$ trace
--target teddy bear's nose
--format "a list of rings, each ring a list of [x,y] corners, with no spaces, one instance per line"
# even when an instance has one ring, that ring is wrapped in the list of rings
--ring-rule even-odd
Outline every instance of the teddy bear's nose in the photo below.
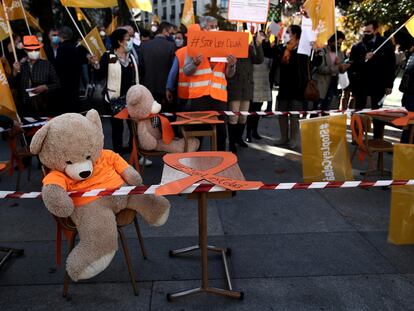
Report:
[[[79,176],[82,178],[86,178],[90,176],[91,172],[89,171],[83,171],[79,173]]]

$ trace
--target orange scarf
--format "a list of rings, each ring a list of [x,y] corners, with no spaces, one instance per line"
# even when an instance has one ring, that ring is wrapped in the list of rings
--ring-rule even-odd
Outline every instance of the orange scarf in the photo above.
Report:
[[[150,118],[157,117],[160,119],[161,125],[162,139],[164,143],[169,144],[170,144],[174,137],[174,132],[168,118],[160,114],[151,114],[146,118]]]
[[[285,50],[283,54],[282,61],[283,64],[288,64],[290,59],[291,53],[292,50],[298,46],[299,40],[295,39],[292,38],[287,44]]]

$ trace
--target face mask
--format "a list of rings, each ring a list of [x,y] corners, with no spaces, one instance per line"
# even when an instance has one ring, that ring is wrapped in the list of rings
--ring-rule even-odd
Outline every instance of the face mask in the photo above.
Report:
[[[105,37],[106,35],[105,31],[100,31],[99,33],[101,37]]]
[[[284,43],[288,43],[291,39],[290,34],[289,33],[285,33],[283,37],[283,41]]]
[[[183,39],[175,39],[175,43],[177,47],[182,47],[183,45]]]
[[[39,59],[40,55],[40,51],[30,51],[32,52],[28,52],[27,54],[30,59],[35,60]]]
[[[52,36],[52,44],[57,45],[60,43],[60,37],[58,36]]]
[[[42,37],[38,37],[39,44],[40,43],[44,42],[43,41],[43,38]]]
[[[19,42],[16,44],[16,48],[20,50],[23,49],[23,43],[21,42]]]
[[[127,43],[127,45],[125,47],[126,52],[131,52],[133,48],[133,41],[130,39]]]
[[[151,30],[152,32],[156,32],[158,29],[158,27],[154,25],[152,27],[151,25]]]
[[[370,42],[374,37],[374,34],[364,34],[363,37],[363,42],[366,43]]]

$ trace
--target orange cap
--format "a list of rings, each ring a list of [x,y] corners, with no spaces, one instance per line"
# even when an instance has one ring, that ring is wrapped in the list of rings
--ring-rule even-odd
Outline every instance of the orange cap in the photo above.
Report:
[[[41,43],[39,43],[37,36],[31,35],[33,36],[24,36],[23,39],[23,45],[24,49],[29,50],[34,50],[39,49],[44,45]]]

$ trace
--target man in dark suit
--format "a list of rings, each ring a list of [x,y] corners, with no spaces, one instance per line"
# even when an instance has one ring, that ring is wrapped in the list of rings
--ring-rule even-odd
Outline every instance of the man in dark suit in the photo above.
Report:
[[[377,51],[376,51],[384,42],[386,39],[378,34],[378,24],[375,20],[365,23],[362,41],[354,45],[351,50],[350,59],[351,66],[348,71],[352,93],[355,99],[355,109],[364,109],[370,99],[372,109],[378,109],[382,107],[382,101],[385,96],[391,94],[395,77],[396,61],[393,45],[388,41]],[[374,138],[382,138],[384,125],[380,121],[374,120],[373,125]]]
[[[355,98],[355,105],[356,109],[362,109],[366,107],[368,97],[371,97],[371,109],[377,109],[381,107],[380,103],[384,96],[391,94],[395,76],[396,62],[393,44],[389,42],[385,43],[375,54],[373,52],[384,43],[385,39],[377,33],[378,27],[378,23],[374,21],[370,21],[365,24],[363,31],[363,37],[362,41],[354,45],[351,50],[350,59],[351,66],[348,71],[351,84],[352,91]]]
[[[175,33],[175,28],[171,23],[164,22],[159,25],[157,33],[153,40],[149,41],[142,45],[141,45],[139,58],[140,66],[140,74],[142,77],[141,83],[150,90],[155,100],[162,105],[162,112],[174,112],[174,109],[166,98],[166,93],[165,91],[169,72],[175,57],[175,49],[176,49],[173,36]]]

